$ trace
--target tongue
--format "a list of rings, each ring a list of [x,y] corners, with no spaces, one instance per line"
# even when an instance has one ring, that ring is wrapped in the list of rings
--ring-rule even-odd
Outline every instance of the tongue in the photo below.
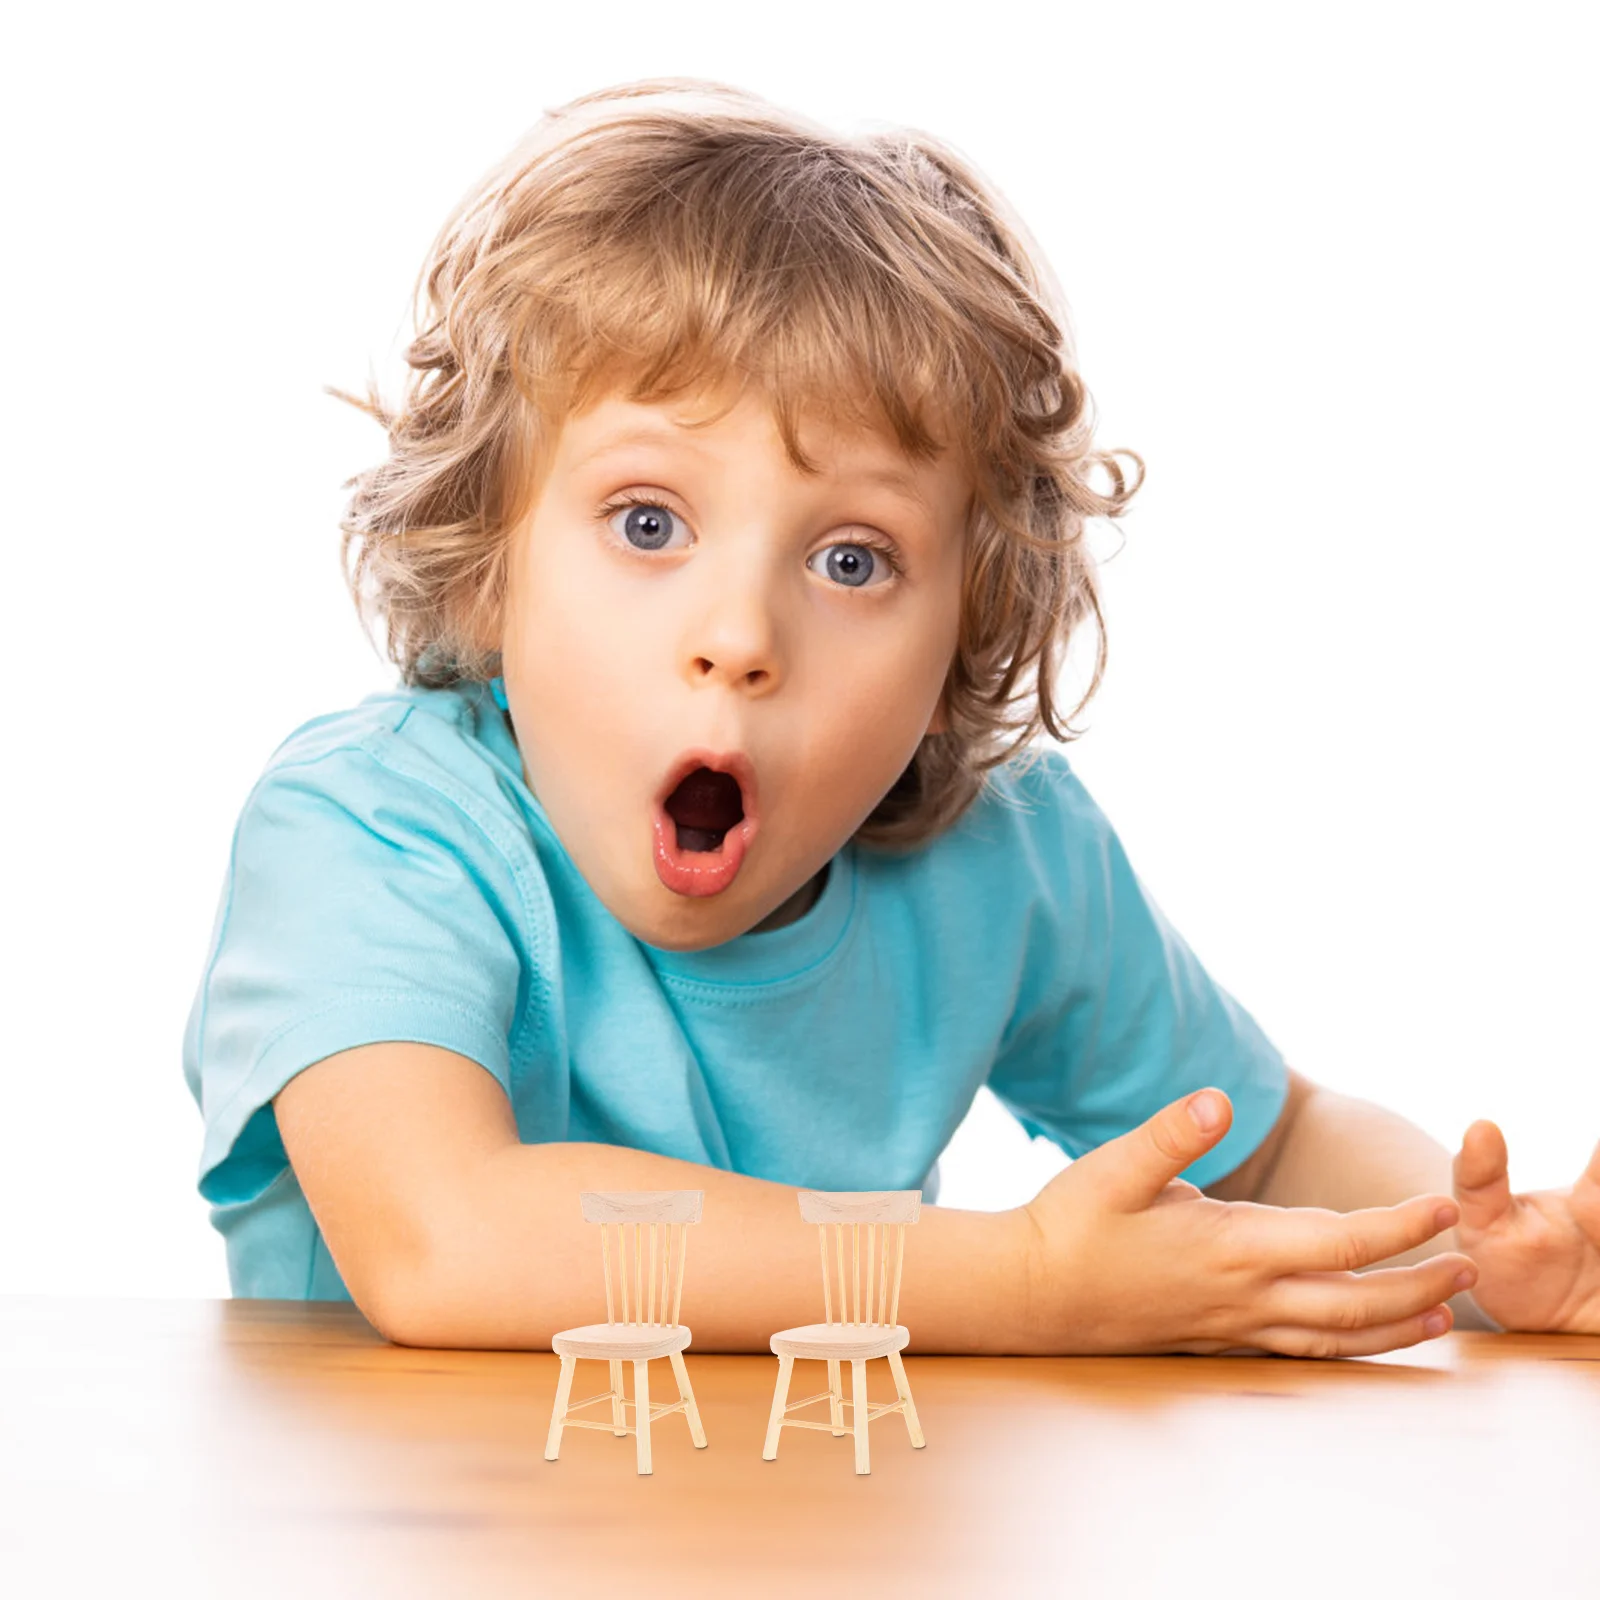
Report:
[[[679,849],[690,852],[713,852],[719,848],[725,835],[725,830],[700,830],[677,824],[676,829],[676,837]]]

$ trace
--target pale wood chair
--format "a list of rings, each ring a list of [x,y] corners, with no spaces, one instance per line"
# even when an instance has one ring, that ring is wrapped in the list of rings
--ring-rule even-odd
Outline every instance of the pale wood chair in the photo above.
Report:
[[[553,1335],[552,1348],[561,1359],[558,1387],[544,1458],[556,1461],[565,1426],[636,1435],[638,1473],[652,1474],[651,1422],[683,1411],[696,1449],[707,1445],[682,1352],[691,1342],[691,1329],[679,1322],[686,1244],[686,1226],[701,1221],[703,1190],[580,1194],[584,1220],[600,1225],[608,1323],[582,1326]],[[610,1387],[604,1392],[569,1404],[576,1363],[580,1358],[609,1361]],[[648,1363],[663,1356],[670,1360],[680,1394],[676,1403],[652,1405],[649,1396]],[[571,1420],[571,1413],[605,1400],[611,1401],[611,1422]],[[634,1363],[634,1401],[624,1400],[623,1361]],[[635,1414],[634,1426],[627,1426],[625,1412],[631,1403]],[[616,1267],[613,1271],[612,1230],[615,1234]]]
[[[801,1190],[799,1204],[803,1221],[819,1225],[825,1321],[773,1334],[770,1347],[781,1363],[762,1458],[775,1460],[782,1427],[808,1428],[844,1436],[843,1408],[851,1407],[857,1474],[870,1472],[868,1423],[889,1412],[903,1413],[913,1448],[926,1445],[899,1352],[909,1343],[909,1330],[897,1324],[906,1226],[918,1222],[921,1191],[834,1193]],[[787,1398],[795,1359],[826,1360],[829,1376],[828,1392],[790,1403]],[[898,1395],[897,1402],[868,1405],[866,1390],[866,1361],[886,1357]],[[827,1399],[831,1410],[828,1424],[789,1417],[789,1413]],[[841,1362],[851,1363],[851,1400],[843,1401],[840,1383]],[[863,1253],[866,1267],[866,1299],[861,1296]],[[847,1281],[845,1267],[847,1229],[851,1270]],[[837,1300],[834,1296],[830,1260],[837,1269]]]

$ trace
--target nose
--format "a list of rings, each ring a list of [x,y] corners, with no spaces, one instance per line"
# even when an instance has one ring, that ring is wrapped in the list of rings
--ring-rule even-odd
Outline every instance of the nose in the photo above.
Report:
[[[764,695],[773,691],[782,679],[779,620],[767,576],[758,572],[737,574],[724,570],[686,633],[684,653],[685,674],[692,686],[713,682],[743,692]]]

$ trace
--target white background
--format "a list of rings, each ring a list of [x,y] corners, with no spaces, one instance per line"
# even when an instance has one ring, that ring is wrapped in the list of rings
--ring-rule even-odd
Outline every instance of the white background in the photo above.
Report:
[[[1569,1183],[1600,1133],[1595,1012],[1596,393],[1595,52],[1579,7],[1446,5],[1039,7],[1025,26],[998,6],[944,21],[926,7],[389,5],[44,11],[8,29],[4,379],[7,922],[0,1289],[44,1292],[225,1293],[222,1253],[192,1188],[201,1128],[179,1071],[182,1024],[203,962],[234,815],[271,749],[298,723],[388,683],[343,594],[336,557],[340,483],[379,452],[378,429],[320,392],[390,372],[415,270],[453,201],[546,106],[614,82],[671,71],[727,79],[840,125],[905,121],[943,136],[1000,186],[1030,223],[1067,289],[1105,442],[1139,448],[1151,478],[1129,521],[1102,540],[1112,666],[1073,756],[1171,920],[1304,1072],[1402,1111],[1448,1143],[1478,1114],[1502,1120],[1523,1186]],[[981,1101],[945,1162],[947,1201],[994,1207],[1022,1200],[1057,1160]]]

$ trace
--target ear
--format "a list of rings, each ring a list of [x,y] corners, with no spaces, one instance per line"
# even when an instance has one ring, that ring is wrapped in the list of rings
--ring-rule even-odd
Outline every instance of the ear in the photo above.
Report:
[[[925,731],[925,736],[948,733],[949,727],[944,698],[942,694]]]

